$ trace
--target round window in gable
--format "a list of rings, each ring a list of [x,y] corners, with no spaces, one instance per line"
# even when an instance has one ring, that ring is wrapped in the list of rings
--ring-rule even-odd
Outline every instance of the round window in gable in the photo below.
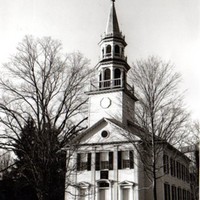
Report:
[[[104,130],[105,131],[102,131],[101,135],[103,138],[107,138],[109,135],[109,133],[108,132]]]

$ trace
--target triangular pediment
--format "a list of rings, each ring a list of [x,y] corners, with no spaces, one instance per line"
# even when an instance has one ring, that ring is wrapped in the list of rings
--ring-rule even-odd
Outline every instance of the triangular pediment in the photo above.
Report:
[[[121,182],[120,185],[121,187],[134,186],[136,184],[134,182],[125,180],[126,181]]]
[[[139,140],[139,138],[133,133],[128,131],[124,125],[118,121],[114,119],[111,119],[103,118],[89,128],[84,132],[82,134],[79,139],[80,143],[78,144],[98,144],[111,143],[128,142],[131,140]]]

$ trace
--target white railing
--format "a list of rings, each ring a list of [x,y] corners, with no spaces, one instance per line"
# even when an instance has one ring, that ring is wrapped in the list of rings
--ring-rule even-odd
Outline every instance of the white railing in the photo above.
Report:
[[[134,95],[134,88],[132,87],[128,84],[124,82],[121,78],[116,78],[118,79],[113,79],[107,80],[96,82],[91,81],[90,85],[89,92],[94,92],[107,90],[111,89],[115,89],[122,88],[130,93]]]
[[[120,58],[126,61],[127,61],[127,57],[121,54],[117,53],[112,53],[114,54],[111,53],[107,53],[103,55],[103,59],[112,58]]]
[[[119,79],[113,79],[96,82],[91,82],[90,87],[90,91],[95,91],[109,89],[115,88],[119,88],[123,87],[123,82],[121,78],[117,78]]]

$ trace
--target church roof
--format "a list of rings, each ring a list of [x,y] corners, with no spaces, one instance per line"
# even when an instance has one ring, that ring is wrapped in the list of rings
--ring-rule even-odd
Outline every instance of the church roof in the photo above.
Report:
[[[117,128],[124,132],[125,136],[127,133],[127,136],[133,135],[134,139],[135,140],[137,141],[141,139],[138,136],[138,134],[136,134],[127,129],[127,127],[126,127],[120,122],[114,119],[107,118],[103,118],[97,122],[93,125],[83,132],[78,136],[76,138],[74,142],[77,141],[79,141],[86,135],[97,127],[101,125],[101,124],[107,122],[105,123],[111,124]],[[137,128],[134,130],[135,131]]]
[[[115,7],[114,2],[113,0],[110,8],[110,11],[107,24],[106,33],[108,35],[116,35],[120,34],[120,31],[117,18]]]
[[[128,130],[124,127],[122,123],[114,119],[103,118],[90,127],[85,131],[83,132],[83,136],[84,135],[91,131],[95,128],[97,127],[104,122],[111,123],[121,129],[128,132]]]

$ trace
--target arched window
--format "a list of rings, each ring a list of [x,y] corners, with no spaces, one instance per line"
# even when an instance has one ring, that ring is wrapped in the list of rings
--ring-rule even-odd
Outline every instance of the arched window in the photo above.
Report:
[[[117,86],[121,85],[121,70],[118,68],[117,67],[114,71],[114,76],[115,82],[114,80],[114,85]]]
[[[110,80],[111,76],[110,69],[106,69],[104,72],[104,86],[105,88],[110,87]]]
[[[121,78],[121,70],[118,68],[116,68],[114,72],[114,78],[116,79],[117,78]]]
[[[104,80],[109,80],[110,78],[110,69],[107,68],[104,72]]]
[[[111,56],[111,45],[107,45],[106,48],[106,56]]]
[[[117,45],[115,45],[115,55],[118,56],[120,55],[120,47]]]

